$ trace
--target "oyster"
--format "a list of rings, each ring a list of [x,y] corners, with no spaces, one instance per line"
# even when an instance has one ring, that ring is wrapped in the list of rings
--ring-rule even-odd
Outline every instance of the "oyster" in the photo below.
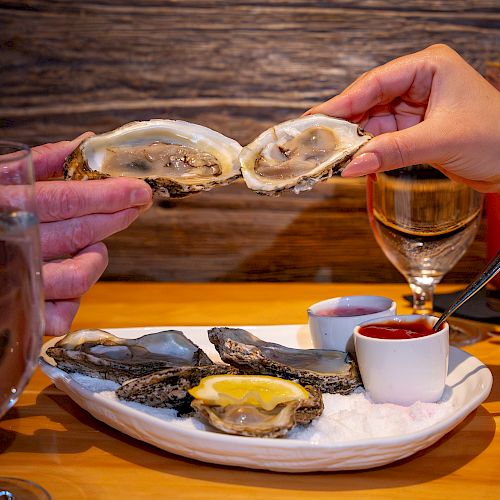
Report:
[[[257,406],[248,404],[244,405],[235,404],[222,406],[207,404],[200,400],[193,400],[191,405],[203,419],[216,428],[230,434],[259,437],[279,437],[284,435],[297,424],[308,424],[315,418],[321,415],[323,408],[323,402],[321,392],[313,386],[304,386],[309,393],[309,399],[289,401],[278,405],[269,411]]]
[[[283,122],[262,133],[250,144],[243,148],[240,154],[241,172],[248,187],[261,194],[278,194],[282,191],[292,189],[297,193],[301,191],[311,189],[314,184],[327,179],[335,173],[340,172],[355,152],[373,136],[357,125],[344,120],[317,114]]]
[[[193,399],[188,390],[200,383],[201,379],[207,376],[223,374],[238,374],[238,369],[225,364],[217,363],[203,366],[184,366],[165,369],[137,378],[127,381],[115,391],[118,397],[125,400],[132,401],[154,407],[164,407],[176,409],[180,415],[192,412],[191,403]]]
[[[46,353],[57,362],[57,367],[70,373],[76,372],[94,377],[116,381],[120,384],[127,380],[147,374],[155,371],[173,367],[202,366],[214,364],[206,354],[179,331],[171,330],[156,333],[148,334],[136,339],[128,339],[120,338],[101,330],[80,330],[66,335],[53,346],[47,349]]]
[[[217,185],[229,184],[241,176],[238,158],[241,148],[239,143],[215,131],[203,126],[179,120],[152,119],[148,121],[139,121],[130,123],[110,132],[91,137],[83,141],[66,160],[64,170],[66,179],[96,179],[114,176],[129,176],[144,179],[159,197],[182,197],[194,192],[210,189]]]
[[[297,349],[263,341],[245,330],[237,328],[211,328],[208,333],[210,341],[214,344],[222,360],[236,367],[243,373],[270,375],[296,381],[303,385],[312,385],[324,392],[333,393],[348,394],[361,384],[358,368],[347,352],[315,349]]]

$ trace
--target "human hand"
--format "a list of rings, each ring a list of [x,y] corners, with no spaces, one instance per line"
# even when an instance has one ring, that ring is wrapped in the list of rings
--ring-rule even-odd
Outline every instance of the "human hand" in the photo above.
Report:
[[[341,175],[345,177],[354,177],[421,163],[431,164],[451,178],[468,184],[479,191],[500,191],[500,93],[447,45],[434,45],[424,50],[399,58],[365,73],[336,97],[309,110],[307,114],[321,113],[349,120],[357,123],[376,136],[358,151]]]
[[[38,217],[40,222],[40,233],[43,264],[42,269],[45,299],[46,335],[61,335],[67,333],[79,306],[80,298],[99,278],[106,268],[108,261],[107,249],[101,240],[128,227],[141,213],[151,205],[152,193],[148,185],[141,180],[130,178],[121,178],[87,181],[60,181],[47,179],[63,175],[64,160],[90,132],[72,141],[66,141],[34,147],[32,151],[36,181],[35,185]]]

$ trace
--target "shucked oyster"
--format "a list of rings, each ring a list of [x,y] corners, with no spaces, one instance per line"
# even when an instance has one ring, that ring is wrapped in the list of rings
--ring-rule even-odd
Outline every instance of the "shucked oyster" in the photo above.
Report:
[[[308,424],[323,413],[323,402],[321,392],[313,386],[304,386],[303,390],[306,396],[286,401],[266,409],[260,402],[235,403],[224,405],[220,404],[216,401],[206,401],[197,398],[190,404],[202,418],[216,428],[230,434],[259,437],[279,437],[284,435],[297,424]]]
[[[241,177],[238,157],[241,147],[239,143],[215,131],[203,126],[179,120],[152,119],[148,121],[139,121],[130,123],[110,132],[91,137],[82,142],[65,161],[65,179],[87,179],[104,178],[112,176],[129,176],[144,179],[158,196],[169,197],[182,197],[194,192],[211,189],[215,186],[228,184]]]
[[[47,349],[47,355],[53,358],[57,363],[57,367],[70,373],[76,372],[94,377],[111,380],[121,383],[127,380],[145,375],[164,368],[213,365],[213,363],[206,354],[179,331],[171,330],[145,335],[136,339],[128,339],[120,338],[101,330],[80,330],[67,335],[57,342],[54,346]]]
[[[208,333],[210,341],[214,344],[222,360],[238,368],[240,372],[275,376],[296,381],[303,385],[311,385],[319,388],[322,392],[348,394],[361,384],[359,373],[356,364],[347,353],[339,351],[314,349],[297,349],[263,341],[245,330],[236,328],[211,328]]]
[[[311,189],[315,183],[331,177],[333,173],[341,172],[345,165],[356,151],[372,137],[357,125],[346,121],[322,115],[316,114],[284,122],[273,127],[262,133],[250,144],[243,148],[240,154],[241,169],[244,180],[249,188],[261,194],[277,194],[284,190],[293,189],[297,194],[301,191]]]

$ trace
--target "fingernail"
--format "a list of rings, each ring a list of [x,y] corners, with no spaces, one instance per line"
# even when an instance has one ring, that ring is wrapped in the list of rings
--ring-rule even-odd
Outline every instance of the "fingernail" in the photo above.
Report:
[[[374,173],[378,171],[380,167],[380,162],[378,156],[374,153],[370,152],[368,153],[364,153],[357,157],[352,160],[345,169],[342,173],[342,177],[356,177],[369,174]]]
[[[136,189],[131,192],[130,201],[132,205],[142,205],[151,201],[151,193],[149,190],[145,189]]]

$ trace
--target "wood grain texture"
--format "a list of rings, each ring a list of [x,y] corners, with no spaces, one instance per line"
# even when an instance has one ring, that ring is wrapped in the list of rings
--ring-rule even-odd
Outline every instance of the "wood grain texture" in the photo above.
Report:
[[[282,1],[159,1],[130,2],[109,0],[89,2],[27,0],[0,2],[0,133],[5,138],[36,144],[74,137],[89,129],[99,133],[133,120],[161,117],[182,119],[206,125],[245,144],[271,125],[300,115],[305,109],[336,94],[365,71],[398,56],[441,41],[454,47],[476,68],[495,82],[499,62],[500,13],[497,1],[389,1],[330,2]],[[204,280],[263,280],[372,281],[402,279],[379,250],[371,234],[365,212],[364,187],[354,180],[323,185],[304,195],[270,199],[257,198],[240,184],[155,208],[126,231],[109,239],[110,263],[105,279]],[[484,227],[470,252],[446,279],[452,281],[467,281],[480,268],[484,257]]]
[[[365,208],[365,183],[363,179],[351,180],[338,178],[319,185],[314,189],[301,195],[287,194],[278,198],[257,196],[240,183],[177,201],[171,201],[154,207],[126,231],[112,237],[107,242],[112,257],[107,273],[115,279],[137,279],[159,281],[350,281],[376,282],[404,280],[385,258],[372,235]],[[475,269],[481,269],[485,252],[484,226],[467,255],[447,277],[448,282],[458,282]],[[135,256],[134,262],[130,263],[130,254]]]

